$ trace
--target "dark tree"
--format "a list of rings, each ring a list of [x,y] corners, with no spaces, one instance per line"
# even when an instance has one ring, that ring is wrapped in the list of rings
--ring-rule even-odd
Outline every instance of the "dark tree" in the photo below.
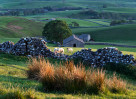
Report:
[[[48,39],[47,40],[59,42],[62,44],[63,44],[63,40],[72,35],[72,31],[71,30],[68,26],[65,21],[59,20],[53,20],[55,21],[51,21],[44,26],[43,35],[44,36]]]

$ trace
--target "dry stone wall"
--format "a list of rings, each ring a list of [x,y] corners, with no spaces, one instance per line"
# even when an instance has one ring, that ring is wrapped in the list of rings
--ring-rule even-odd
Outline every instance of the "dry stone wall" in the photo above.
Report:
[[[73,59],[80,59],[87,65],[95,67],[97,66],[101,67],[105,65],[107,63],[111,62],[120,63],[129,64],[133,64],[135,63],[134,56],[132,55],[123,55],[121,51],[114,47],[110,47],[99,49],[95,52],[91,51],[91,49],[82,49],[81,51],[77,51],[77,52],[70,56],[63,54],[56,53],[49,51],[51,50],[47,48],[46,43],[43,39],[35,38],[36,37],[32,37],[30,38],[21,38],[14,46],[14,43],[10,41],[8,41],[4,43],[0,44],[0,51],[13,54],[16,55],[34,56],[41,56],[53,58],[58,59],[64,60]]]
[[[1,44],[0,45],[0,51],[9,53],[12,49],[14,47],[14,43],[10,41],[6,41],[8,42],[5,42]]]
[[[117,49],[118,48],[112,47],[107,47],[105,48],[99,49],[95,52],[91,51],[91,49],[84,49],[75,53],[71,56],[69,57],[72,59],[82,59],[83,63],[87,64],[87,65],[95,67],[98,66],[98,67],[103,66],[107,63],[111,62],[120,63],[129,64],[133,64],[135,63],[134,56],[132,55],[123,55],[122,52]]]

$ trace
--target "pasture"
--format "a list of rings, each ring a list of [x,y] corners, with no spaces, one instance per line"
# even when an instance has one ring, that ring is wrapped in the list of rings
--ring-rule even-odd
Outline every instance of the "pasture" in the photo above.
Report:
[[[41,83],[37,82],[39,81],[31,80],[27,79],[26,72],[26,70],[28,70],[27,66],[28,62],[28,58],[24,56],[16,56],[8,54],[2,53],[0,53],[0,73],[0,86],[5,92],[6,93],[17,91],[23,93],[23,95],[26,95],[28,92],[31,97],[37,97],[38,99],[53,98],[68,98],[66,99],[73,98],[103,98],[101,99],[108,98],[120,98],[118,99],[127,98],[135,98],[136,96],[136,94],[135,79],[131,78],[132,77],[127,77],[123,75],[118,74],[116,75],[120,75],[121,78],[128,82],[127,88],[129,89],[128,93],[126,94],[121,94],[105,93],[101,93],[97,95],[83,94],[67,94],[59,92],[47,92],[42,88]],[[58,61],[53,59],[49,59],[52,63],[56,65],[56,62],[59,63]],[[112,72],[108,71],[106,73],[107,77],[108,76],[112,75]],[[81,50],[78,48],[74,48],[74,51]],[[4,95],[0,94],[0,98],[2,97],[3,99],[3,96]],[[48,47],[51,48],[53,49],[53,47]],[[94,51],[97,49],[93,49]]]
[[[22,18],[18,17],[11,17],[5,16],[7,17],[3,16],[0,16],[0,22],[1,20],[0,25],[0,32],[1,30],[0,37],[2,38],[6,38],[4,37],[9,38],[14,38],[28,36],[38,36],[42,34],[42,29],[44,25],[45,24],[37,22]]]
[[[54,11],[39,15],[34,15],[17,17],[5,16],[0,16],[0,43],[8,41],[12,41],[16,44],[20,39],[20,37],[29,37],[42,36],[43,27],[48,21],[47,19],[55,18],[58,20],[63,20],[70,24],[71,22],[75,22],[79,23],[80,27],[78,28],[72,28],[73,34],[83,34],[85,33],[90,34],[93,39],[97,42],[105,42],[118,44],[131,45],[136,45],[136,38],[135,40],[136,32],[135,34],[136,28],[136,24],[122,25],[114,26],[110,26],[111,19],[76,19],[68,18],[68,16],[72,16],[72,14],[76,14],[89,8],[90,8],[99,12],[104,12],[125,13],[134,14],[136,10],[136,3],[129,0],[115,0],[111,1],[107,0],[79,0],[69,0],[64,3],[58,0],[53,1],[45,0],[28,0],[26,3],[26,0],[0,0],[0,9],[21,9],[23,8],[27,9],[32,8],[41,8],[49,6],[58,8],[59,7],[82,7],[83,10]],[[28,79],[27,75],[28,65],[30,61],[29,57],[23,56],[16,56],[0,52],[0,99],[5,99],[6,95],[11,98],[14,94],[18,96],[20,95],[25,95],[29,97],[28,99],[39,99],[64,99],[62,98],[70,99],[70,98],[74,99],[78,98],[97,99],[123,99],[121,98],[128,99],[136,99],[136,79],[133,77],[119,73],[116,73],[117,76],[125,81],[127,85],[128,92],[120,94],[121,93],[111,93],[106,88],[104,93],[93,94],[83,93],[66,93],[57,91],[47,91],[42,85],[39,81],[33,80]],[[133,54],[136,58],[136,48],[116,47],[125,54]],[[109,47],[115,47],[117,46],[97,45],[85,45],[85,49],[91,48],[93,52],[100,48]],[[63,61],[49,58],[45,58],[45,60],[49,60],[53,64],[54,68],[57,68],[58,64],[65,61]],[[64,54],[71,55],[78,51],[84,48],[73,48],[73,52],[67,52],[67,47],[61,47],[65,49]],[[47,43],[47,47],[53,52],[56,45],[51,43]],[[105,75],[110,79],[113,75],[113,71],[106,70]],[[89,70],[90,67],[85,67],[86,70]],[[106,4],[106,8],[102,7]]]
[[[85,0],[84,2],[81,0],[77,0],[79,1],[75,0],[74,1],[72,0],[66,1],[66,3],[61,2],[63,1],[58,1],[56,0],[55,3],[52,4],[52,1],[42,1],[36,0],[28,2],[30,1],[21,0],[23,1],[15,1],[17,0],[11,1],[7,0],[3,2],[4,1],[0,0],[2,2],[1,5],[2,8],[13,8],[11,9],[20,8],[35,8],[48,6],[51,5],[49,6],[61,7],[65,6],[80,7],[84,7],[82,8],[90,7],[97,8],[102,6],[103,4],[103,2],[99,1],[87,1]],[[111,2],[106,2],[104,3],[113,7],[116,5],[115,3]],[[95,6],[96,5],[98,6]]]
[[[118,7],[114,7],[112,8],[104,8],[103,10],[104,12],[108,12],[121,13],[136,13],[136,8],[130,8],[128,7],[129,8],[125,7],[116,8]]]
[[[126,43],[131,43],[136,44],[133,42],[136,42],[135,35],[136,27],[135,29],[136,24],[131,24],[127,25],[121,25],[109,27],[92,28],[82,28],[72,29],[73,33],[75,34],[79,34],[86,33],[90,34],[92,38],[96,41],[101,42],[110,42],[121,43],[128,44]]]

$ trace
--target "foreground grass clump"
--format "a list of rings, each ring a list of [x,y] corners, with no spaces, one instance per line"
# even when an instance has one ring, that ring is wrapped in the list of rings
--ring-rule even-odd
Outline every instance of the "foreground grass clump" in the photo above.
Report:
[[[116,93],[125,93],[126,91],[126,83],[122,80],[121,79],[116,77],[114,73],[113,76],[114,77],[112,77],[106,82],[107,84],[107,86],[111,92]]]
[[[7,89],[7,90],[2,88],[1,90],[0,88],[0,99],[41,99],[35,95],[35,91],[34,91],[30,89],[29,89],[26,91],[25,92],[20,90],[21,89],[15,88],[14,87],[11,91],[11,89]],[[2,89],[3,89],[3,90],[2,91]]]
[[[106,92],[107,90],[112,92],[121,93],[126,91],[126,83],[121,80],[122,79],[117,79],[117,78],[114,74],[113,77],[108,79],[105,74],[105,71],[97,69],[98,70],[91,69],[85,70],[85,68],[82,64],[75,66],[73,61],[68,62],[61,64],[63,63],[58,64],[56,67],[49,62],[49,61],[42,58],[39,59],[33,58],[28,67],[29,69],[27,73],[29,79],[34,79],[38,80],[43,83],[42,84],[45,90],[50,91],[62,91],[68,93],[90,93],[90,94],[94,93],[96,94],[100,92]],[[117,85],[119,86],[116,86]]]

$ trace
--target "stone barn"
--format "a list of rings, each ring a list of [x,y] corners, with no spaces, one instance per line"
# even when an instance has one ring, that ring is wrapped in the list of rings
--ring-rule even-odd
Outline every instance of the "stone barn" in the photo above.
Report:
[[[90,41],[91,37],[90,34],[83,34],[78,37],[83,40],[85,42],[86,42]]]
[[[80,39],[74,35],[73,35],[69,37],[64,40],[63,41],[63,46],[66,47],[84,47],[84,41],[81,39]]]

